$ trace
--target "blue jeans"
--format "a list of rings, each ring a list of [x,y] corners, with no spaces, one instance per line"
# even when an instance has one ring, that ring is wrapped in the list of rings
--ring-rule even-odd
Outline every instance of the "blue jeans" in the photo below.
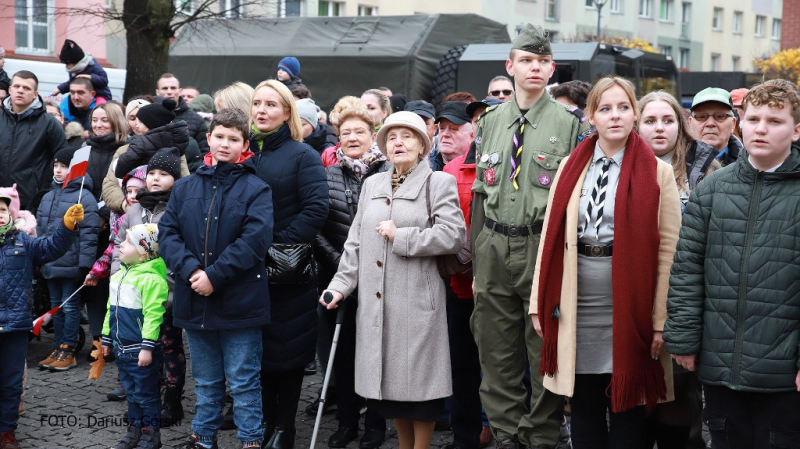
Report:
[[[0,432],[12,431],[16,430],[19,418],[18,410],[20,401],[20,397],[23,390],[23,373],[26,359],[28,344],[28,331],[15,331],[13,332],[0,332],[0,379]]]
[[[80,321],[81,293],[78,293],[54,315],[53,319],[54,331],[54,347],[57,349],[61,344],[65,344],[70,347],[74,348],[78,341]],[[51,307],[55,307],[60,305],[81,286],[75,279],[67,278],[54,278],[47,280],[51,301]]]
[[[122,352],[119,347],[115,346],[116,363],[119,374],[119,379],[127,395],[128,409],[128,421],[129,425],[140,429],[145,428],[151,428],[157,431],[160,427],[161,412],[160,393],[158,384],[159,380],[159,369],[162,359],[161,349],[157,348],[152,354],[152,363],[145,367],[138,366],[139,351]]]
[[[262,339],[260,326],[245,329],[210,331],[186,330],[191,356],[192,375],[195,380],[195,391],[197,399],[192,427],[194,434],[200,442],[208,442],[216,440],[217,433],[223,421],[223,412],[225,401],[225,384],[226,378],[233,401],[234,421],[239,430],[237,436],[244,446],[250,444],[261,444],[263,440],[262,419],[262,408],[260,376],[262,353]]]

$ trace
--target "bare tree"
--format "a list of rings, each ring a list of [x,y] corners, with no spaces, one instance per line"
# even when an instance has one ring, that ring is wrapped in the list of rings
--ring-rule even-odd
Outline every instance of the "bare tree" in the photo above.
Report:
[[[248,19],[263,18],[274,13],[276,0],[123,0],[121,10],[116,1],[107,7],[100,3],[91,7],[56,7],[54,14],[78,19],[99,18],[104,22],[115,21],[121,24],[125,31],[127,44],[125,102],[131,97],[140,94],[153,92],[158,78],[168,69],[169,51],[171,40],[179,33],[191,32],[202,38],[202,24],[214,19],[228,24],[231,17],[238,17],[246,10]],[[233,33],[235,29],[231,23],[230,27]]]

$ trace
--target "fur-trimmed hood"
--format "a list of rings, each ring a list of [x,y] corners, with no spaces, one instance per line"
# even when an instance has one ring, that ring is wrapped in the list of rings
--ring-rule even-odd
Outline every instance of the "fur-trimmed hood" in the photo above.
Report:
[[[17,217],[14,221],[14,228],[20,231],[24,232],[29,236],[33,238],[37,237],[36,227],[37,223],[35,216],[30,212],[26,210],[20,210]]]

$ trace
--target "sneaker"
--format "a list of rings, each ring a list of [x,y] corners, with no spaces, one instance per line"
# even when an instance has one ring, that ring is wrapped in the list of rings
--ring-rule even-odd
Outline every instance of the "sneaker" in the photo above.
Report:
[[[203,443],[198,442],[196,436],[192,435],[185,449],[219,449],[216,441],[213,442],[211,446],[207,446]]]
[[[115,389],[107,393],[107,399],[110,401],[125,401],[127,396],[125,391],[120,382],[118,381]]]
[[[160,434],[158,430],[147,428],[143,428],[141,431],[141,436],[137,445],[133,448],[138,449],[160,449],[161,447]]]
[[[51,372],[60,371],[65,371],[77,365],[74,353],[74,348],[69,346],[65,344],[61,344],[59,354],[57,355],[56,360],[49,365],[48,368]]]
[[[50,355],[46,358],[38,363],[38,365],[37,365],[39,369],[48,369],[50,364],[52,364],[56,359],[60,351],[59,349],[54,349]]]
[[[20,449],[20,446],[15,436],[14,431],[5,431],[0,434],[0,449]]]
[[[127,426],[127,432],[125,435],[112,449],[131,449],[135,448],[138,443],[141,436],[140,430],[133,426]]]

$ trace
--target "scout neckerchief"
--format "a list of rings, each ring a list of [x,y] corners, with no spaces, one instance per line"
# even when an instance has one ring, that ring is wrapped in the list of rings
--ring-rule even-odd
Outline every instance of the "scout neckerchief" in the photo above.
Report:
[[[519,190],[519,186],[517,180],[521,167],[521,156],[523,149],[523,135],[525,127],[526,119],[524,115],[520,115],[518,119],[519,121],[519,125],[513,135],[514,150],[510,158],[512,169],[512,175],[509,177],[515,190]]]

